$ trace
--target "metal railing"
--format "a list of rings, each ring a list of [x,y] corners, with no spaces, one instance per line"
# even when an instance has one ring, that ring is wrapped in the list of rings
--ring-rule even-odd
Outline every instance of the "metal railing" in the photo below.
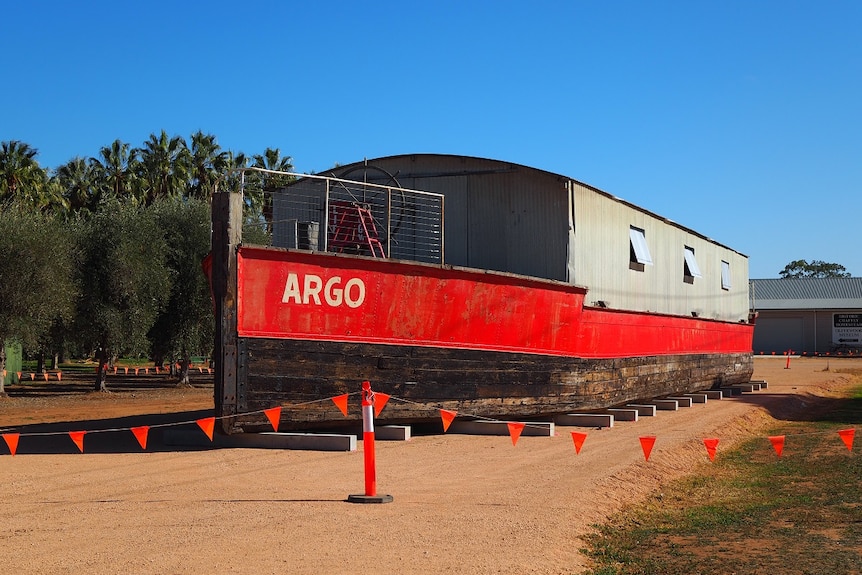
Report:
[[[289,173],[250,168],[242,173],[242,190],[247,211],[246,226],[257,227],[262,234],[243,234],[245,243],[266,243],[276,247],[347,253],[433,263],[444,263],[444,195],[434,193],[323,176]]]

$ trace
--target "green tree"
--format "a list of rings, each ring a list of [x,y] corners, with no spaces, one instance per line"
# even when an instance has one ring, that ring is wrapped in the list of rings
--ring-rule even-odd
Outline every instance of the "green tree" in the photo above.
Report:
[[[31,186],[37,181],[42,179],[40,174],[41,170],[38,163],[35,159],[38,151],[27,144],[16,140],[0,142],[0,200],[11,198],[16,198],[22,187]]]
[[[130,145],[118,139],[111,144],[100,149],[99,157],[90,158],[90,162],[97,175],[97,179],[105,195],[123,200],[134,198],[136,193],[136,184],[135,173],[138,167],[138,150],[130,149]]]
[[[178,136],[169,137],[163,129],[159,135],[151,134],[149,139],[138,152],[140,159],[138,166],[139,179],[139,197],[143,205],[150,205],[158,198],[165,197],[182,196],[186,195],[189,180],[188,175],[187,147],[184,139]]]
[[[36,160],[37,150],[20,141],[13,140],[0,143],[0,201],[11,199],[38,211],[51,211],[64,208],[64,201],[60,194],[60,188],[51,181],[47,172],[41,168]]]
[[[268,171],[264,172],[251,172],[247,174],[248,184],[244,191],[251,213],[255,215],[259,212],[267,234],[271,233],[272,229],[273,209],[273,193],[277,190],[288,185],[295,178],[284,174],[293,171],[292,158],[288,156],[282,157],[279,148],[266,148],[263,154],[253,155],[253,167]]]
[[[96,210],[101,199],[99,174],[93,168],[91,164],[82,158],[76,157],[59,167],[56,172],[55,179],[70,211],[74,213],[91,212]]]
[[[208,281],[200,265],[210,249],[210,233],[211,221],[209,204],[206,200],[190,198],[186,200],[175,198],[166,198],[158,201],[153,205],[157,225],[164,231],[167,246],[166,267],[172,280],[168,298],[149,333],[154,362],[160,366],[164,357],[178,358],[180,362],[180,385],[189,385],[188,372],[191,354],[208,355],[212,349],[215,324]]]
[[[17,341],[26,349],[39,349],[56,321],[70,319],[78,291],[74,279],[75,255],[75,238],[71,227],[54,216],[39,213],[17,203],[5,202],[0,208],[0,342]],[[0,370],[5,367],[2,345],[0,345]],[[0,394],[4,393],[2,378],[0,378]]]
[[[826,262],[821,260],[812,260],[810,263],[805,260],[795,260],[786,265],[784,269],[778,273],[783,279],[802,278],[820,278],[843,277],[851,277],[851,273],[847,272],[845,267],[839,264]]]
[[[106,367],[110,358],[122,353],[140,354],[148,349],[147,335],[163,305],[170,288],[169,275],[165,268],[166,243],[162,232],[156,222],[152,209],[120,203],[115,200],[106,204],[84,224],[81,236],[81,264],[78,271],[81,293],[77,305],[74,328],[82,348],[95,351],[98,364],[95,387],[99,391],[106,391]]]
[[[187,157],[190,182],[188,196],[201,199],[209,199],[212,193],[216,192],[221,175],[228,166],[229,154],[223,151],[217,143],[215,136],[198,131],[192,135]]]

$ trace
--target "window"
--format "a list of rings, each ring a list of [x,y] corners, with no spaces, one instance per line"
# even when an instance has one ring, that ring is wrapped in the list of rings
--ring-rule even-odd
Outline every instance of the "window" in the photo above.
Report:
[[[698,278],[702,277],[700,270],[695,257],[695,253],[693,248],[684,245],[684,283],[694,284],[694,277]]]
[[[653,264],[645,236],[644,230],[630,226],[630,269],[638,271],[644,271],[644,266]]]
[[[722,289],[727,290],[731,289],[731,273],[730,266],[729,262],[721,260],[721,285]]]

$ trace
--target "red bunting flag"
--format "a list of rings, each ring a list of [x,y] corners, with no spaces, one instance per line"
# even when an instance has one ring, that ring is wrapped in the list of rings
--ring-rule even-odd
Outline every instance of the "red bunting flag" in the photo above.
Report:
[[[645,461],[648,461],[652,450],[657,438],[656,436],[644,436],[639,438],[641,444],[645,459]]]
[[[587,437],[587,433],[572,431],[571,433],[575,449],[577,454],[579,454],[582,447]]]
[[[855,433],[855,429],[847,429],[843,430],[839,430],[838,433],[840,437],[846,446],[848,451],[852,451],[852,447]]]
[[[196,421],[199,427],[200,427],[212,442],[213,439],[213,433],[214,429],[215,417],[208,418],[204,418]]]
[[[446,432],[457,415],[457,412],[443,409],[440,409],[440,413],[442,421],[444,434]]]
[[[717,446],[719,442],[719,438],[704,438],[703,442],[707,451],[710,461],[714,461],[716,454]]]
[[[9,449],[12,456],[16,454],[19,438],[19,433],[9,433],[7,434],[3,434],[3,437]]]
[[[783,451],[785,440],[785,436],[770,436],[769,439],[778,457],[781,457]]]
[[[282,408],[280,407],[275,407],[263,411],[270,422],[272,426],[274,431],[277,432],[281,414]]]
[[[57,371],[56,376],[58,381],[62,381],[62,372]]]
[[[390,398],[389,394],[378,392],[374,392],[373,398],[373,402],[375,413],[375,417],[378,417]]]
[[[140,445],[142,449],[146,450],[149,426],[132,427],[131,430]]]
[[[346,418],[348,411],[348,394],[338,396],[334,397],[333,396],[332,400]]]
[[[88,432],[84,431],[70,431],[69,434],[70,437],[76,445],[81,453],[85,452],[84,451],[84,435]]]
[[[507,424],[512,441],[514,447],[515,446],[526,424],[519,422],[508,422]]]

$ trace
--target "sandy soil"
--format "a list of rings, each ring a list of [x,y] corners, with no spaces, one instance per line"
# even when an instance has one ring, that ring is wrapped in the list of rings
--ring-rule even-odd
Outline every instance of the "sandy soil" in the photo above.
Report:
[[[378,492],[394,496],[394,502],[375,506],[346,503],[347,495],[364,493],[363,451],[340,453],[242,449],[177,450],[160,446],[155,432],[145,453],[128,432],[92,434],[85,438],[85,453],[79,453],[67,434],[22,437],[15,458],[0,441],[0,480],[5,492],[0,510],[0,573],[47,574],[292,573],[296,574],[577,573],[584,565],[581,536],[604,517],[681,475],[710,465],[701,439],[719,437],[718,453],[777,419],[797,417],[847,386],[850,378],[836,370],[862,367],[862,359],[833,359],[828,372],[826,359],[795,359],[788,370],[783,358],[756,358],[755,379],[767,379],[770,389],[626,423],[604,430],[558,427],[555,437],[522,437],[514,447],[509,437],[482,437],[446,434],[415,437],[408,442],[376,443]],[[126,429],[139,422],[193,421],[212,408],[211,387],[178,390],[164,387],[139,391],[130,383],[111,395],[69,392],[56,395],[29,394],[0,401],[0,426],[5,432],[54,433],[58,430]],[[645,462],[638,436],[658,436],[650,460]],[[575,454],[570,431],[589,433],[580,455]]]

